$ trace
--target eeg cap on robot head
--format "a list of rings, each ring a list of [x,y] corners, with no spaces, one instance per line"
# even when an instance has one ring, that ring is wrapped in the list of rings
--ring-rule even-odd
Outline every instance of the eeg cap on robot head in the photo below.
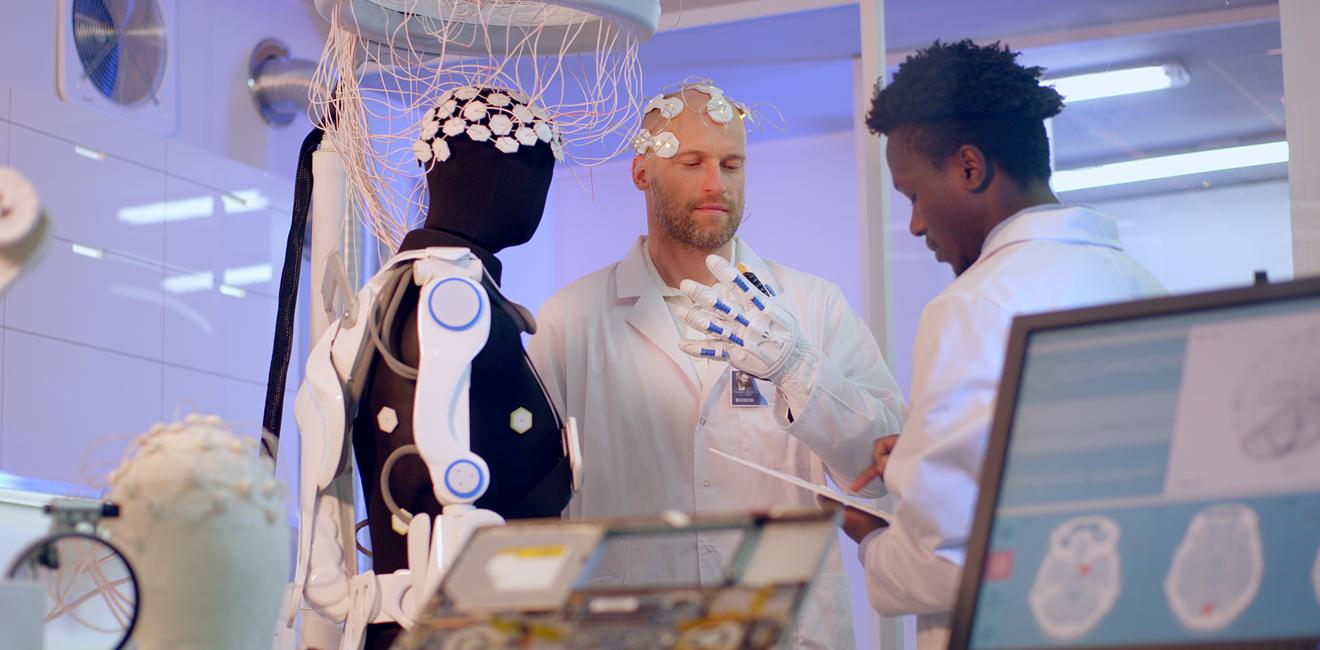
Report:
[[[488,142],[501,152],[514,155],[523,147],[533,147],[540,143],[548,143],[556,160],[564,161],[563,141],[558,126],[551,122],[546,111],[522,93],[512,90],[465,86],[444,92],[432,108],[428,109],[419,125],[419,138],[412,143],[413,154],[420,163],[444,163],[453,156],[448,139],[464,136],[475,142]]]

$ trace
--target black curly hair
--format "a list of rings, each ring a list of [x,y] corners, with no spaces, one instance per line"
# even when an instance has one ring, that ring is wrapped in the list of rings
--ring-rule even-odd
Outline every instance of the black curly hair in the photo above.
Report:
[[[938,40],[901,63],[890,85],[882,89],[878,83],[866,122],[873,134],[888,134],[903,126],[911,144],[938,167],[962,145],[973,145],[1023,186],[1033,181],[1050,179],[1048,143],[1043,120],[1061,112],[1064,100],[1053,88],[1039,85],[1042,67],[1025,67],[1015,61],[1019,54],[998,42],[980,47],[968,39],[946,44]]]

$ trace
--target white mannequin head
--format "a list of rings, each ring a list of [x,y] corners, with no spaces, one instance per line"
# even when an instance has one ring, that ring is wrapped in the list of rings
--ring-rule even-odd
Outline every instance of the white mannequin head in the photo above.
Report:
[[[121,548],[138,575],[141,611],[134,639],[141,650],[180,648],[236,649],[270,647],[290,566],[290,532],[283,500],[284,485],[274,477],[270,461],[259,456],[255,439],[238,437],[216,416],[189,415],[184,422],[155,426],[136,440],[128,458],[110,474],[110,500],[120,505],[120,516],[106,525],[110,539]]]

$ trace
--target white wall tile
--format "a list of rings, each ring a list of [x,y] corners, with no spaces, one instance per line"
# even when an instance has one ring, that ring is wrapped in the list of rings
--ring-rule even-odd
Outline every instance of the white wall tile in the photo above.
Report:
[[[268,371],[276,311],[276,299],[252,291],[241,297],[222,294],[217,286],[209,289],[179,294],[164,291],[163,355],[171,363],[251,381],[264,381]],[[178,277],[176,271],[170,269],[168,277]]]
[[[236,0],[229,2],[174,1],[176,22],[169,40],[176,53],[177,121],[173,139],[271,171],[280,176],[292,177],[299,144],[311,125],[304,118],[286,127],[271,127],[262,122],[245,83],[250,53],[264,37],[278,37],[289,45],[293,57],[318,60],[329,25],[317,15],[310,2],[270,2],[266,0]],[[103,114],[77,115],[78,108],[57,98],[54,85],[57,2],[6,2],[0,28],[0,67],[0,85],[11,86],[26,95],[21,112],[24,120],[34,120],[44,130],[86,138],[85,145],[114,149],[125,140],[132,140],[134,132],[123,119]]]
[[[165,225],[165,264],[167,269],[211,274],[216,285],[222,282],[271,297],[278,296],[279,275],[283,260],[283,240],[287,237],[288,218],[270,210],[237,207],[235,196],[170,175],[166,182],[166,195],[169,202],[195,205],[199,208],[211,203],[215,208],[207,216],[170,222]],[[271,244],[281,242],[278,249]]]
[[[63,239],[53,239],[41,261],[8,289],[4,316],[7,327],[152,359],[161,359],[163,269],[156,263],[150,263],[105,250],[84,250],[84,254],[100,252],[99,259],[75,252],[73,243]],[[33,373],[40,372],[41,365],[28,368]]]
[[[191,413],[212,414],[218,415],[240,434],[257,438],[261,427],[261,417],[265,393],[264,385],[251,381],[242,381],[203,372],[171,366],[166,364],[163,373],[163,420],[170,421],[181,419]]]
[[[1275,181],[1195,190],[1179,193],[1097,203],[1096,207],[1113,215],[1119,222],[1120,236],[1126,250],[1147,268],[1175,294],[1251,284],[1253,271],[1265,270],[1273,281],[1291,279],[1293,270],[1292,229],[1287,181]]]
[[[161,419],[162,370],[161,364],[10,330],[5,333],[4,393],[0,413],[0,470],[30,477],[96,486],[102,485],[105,476],[119,461],[128,442]]]
[[[214,207],[209,216],[168,222],[165,226],[165,294],[164,357],[172,363],[252,381],[264,380],[267,375],[283,250],[271,243],[284,240],[288,217],[258,205],[279,205],[279,198],[293,193],[286,181],[190,147],[172,146],[169,151],[170,174],[165,182],[168,202],[209,201]],[[234,289],[246,295],[239,297],[222,293]],[[236,197],[253,203],[236,202]]]
[[[0,62],[5,62],[0,68],[0,86],[35,89],[44,88],[53,97],[55,93],[52,81],[55,68],[55,31],[57,2],[6,2],[4,8],[4,20],[0,22]],[[43,63],[38,65],[29,64],[39,58]]]
[[[291,179],[297,170],[289,169],[286,174],[277,174],[230,159],[177,140],[170,140],[166,146],[166,169],[170,174],[203,186],[229,193],[231,198],[230,210],[252,210],[263,208],[282,213],[289,213],[293,199],[293,185]],[[233,196],[251,200],[233,203]]]
[[[7,115],[8,99],[8,90],[0,85],[0,167],[8,166],[9,152],[9,139],[10,123],[3,118]],[[0,323],[3,323],[3,319],[5,300],[3,291],[0,291]]]
[[[154,261],[161,260],[163,253],[163,220],[170,214],[162,203],[165,197],[165,176],[163,172],[108,155],[100,160],[79,154],[71,143],[16,125],[11,130],[11,164],[28,176],[36,187],[52,224],[54,234],[78,243],[112,250]]]
[[[295,57],[317,59],[328,25],[303,1],[236,0],[228,3],[178,1],[171,46],[177,48],[178,113],[176,130],[170,139],[142,131],[102,111],[59,100],[53,83],[56,3],[6,3],[0,33],[0,81],[0,163],[18,166],[38,187],[57,234],[41,263],[0,296],[0,322],[20,331],[0,330],[0,467],[9,469],[8,458],[28,459],[13,471],[57,478],[72,476],[72,471],[52,471],[88,445],[69,432],[87,427],[67,423],[56,426],[69,439],[51,446],[28,432],[14,438],[9,422],[36,431],[13,405],[23,401],[31,412],[68,409],[68,393],[93,380],[68,383],[61,378],[94,366],[87,358],[150,366],[151,362],[51,341],[52,336],[155,360],[166,356],[176,388],[167,396],[156,365],[154,384],[102,381],[96,386],[128,386],[125,400],[107,398],[99,409],[127,418],[149,394],[152,414],[128,433],[142,430],[186,394],[220,395],[222,413],[245,417],[259,427],[275,312],[275,299],[293,192],[291,184],[298,147],[310,126],[303,119],[283,129],[262,123],[245,84],[248,57],[259,40],[270,35],[286,41]],[[222,193],[259,197],[260,209],[228,214],[221,207],[207,223],[178,221],[128,227],[119,217],[121,208],[189,197],[194,189],[210,194],[223,207]],[[241,286],[248,294],[239,299],[211,291],[204,295],[177,295],[162,291],[166,261],[172,273],[210,270],[222,282],[225,270],[270,263],[270,280]],[[303,362],[300,337],[291,366],[281,471],[291,478],[297,462],[297,435],[291,409]],[[78,351],[83,360],[63,362],[64,370],[52,369],[45,353],[6,354],[3,347],[29,346],[29,339]],[[51,378],[61,386],[59,392],[28,386],[15,393],[12,378]],[[101,251],[100,260],[73,254],[73,242]],[[106,155],[100,162],[76,154],[75,145]],[[21,132],[17,142],[10,134],[10,119]],[[178,181],[166,191],[166,170]],[[183,389],[200,381],[212,389]],[[177,366],[190,365],[207,372],[193,372]]]
[[[165,140],[160,136],[144,131],[125,122],[92,109],[63,102],[52,96],[16,87],[12,92],[11,120],[30,129],[61,139],[73,144],[111,155],[159,170],[163,169],[165,161]],[[82,178],[66,169],[65,178]]]

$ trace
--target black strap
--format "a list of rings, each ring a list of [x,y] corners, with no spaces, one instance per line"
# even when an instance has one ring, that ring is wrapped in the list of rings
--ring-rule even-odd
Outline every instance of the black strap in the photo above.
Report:
[[[285,389],[291,354],[296,312],[296,307],[303,248],[313,186],[312,155],[319,147],[325,132],[319,128],[314,128],[303,141],[298,160],[292,220],[288,236],[281,279],[274,339],[270,364],[263,422],[263,430],[270,438],[263,436],[262,451],[273,459],[276,455],[281,426]]]

